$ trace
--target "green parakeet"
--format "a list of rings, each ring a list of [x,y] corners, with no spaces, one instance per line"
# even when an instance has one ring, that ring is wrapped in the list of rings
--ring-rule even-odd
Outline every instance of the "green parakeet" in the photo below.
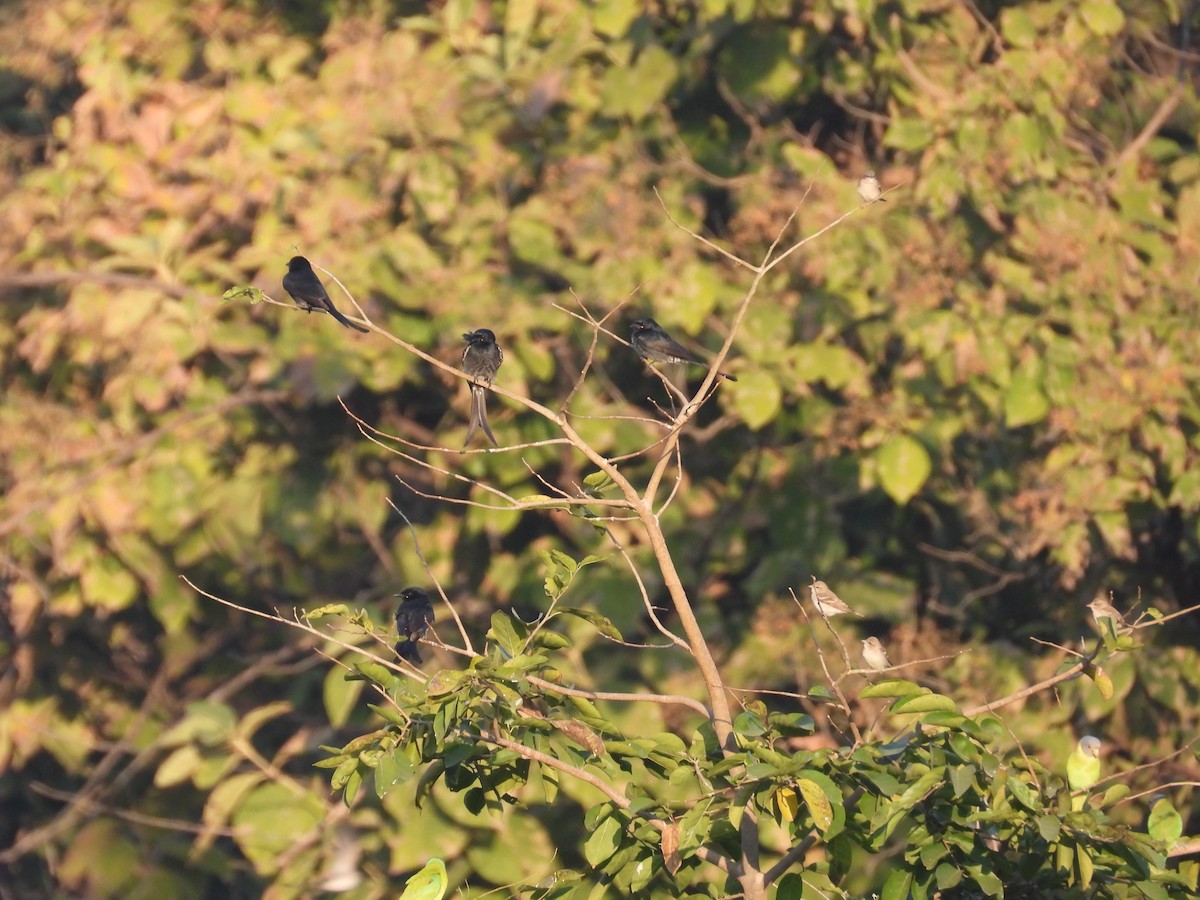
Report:
[[[1085,735],[1078,743],[1076,748],[1067,761],[1067,780],[1071,791],[1088,791],[1100,778],[1100,757],[1101,741],[1095,736]],[[1082,810],[1086,801],[1086,795],[1082,794],[1072,798],[1072,810]]]
[[[1151,837],[1165,843],[1169,848],[1181,838],[1183,831],[1183,823],[1182,818],[1169,799],[1163,795],[1157,794],[1152,798],[1153,802],[1147,822],[1147,830]]]
[[[424,867],[408,879],[405,889],[400,896],[400,900],[441,900],[448,887],[448,877],[444,862],[438,858],[431,858]]]

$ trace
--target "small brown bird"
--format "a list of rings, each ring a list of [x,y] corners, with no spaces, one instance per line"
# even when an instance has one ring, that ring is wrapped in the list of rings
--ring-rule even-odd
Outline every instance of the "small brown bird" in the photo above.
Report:
[[[1113,634],[1117,636],[1130,633],[1133,629],[1126,624],[1123,617],[1108,599],[1101,594],[1088,604],[1097,627],[1101,634],[1107,632],[1107,627],[1111,627]],[[1104,620],[1108,620],[1108,626],[1106,627]]]
[[[877,672],[892,667],[884,647],[877,637],[872,637],[862,640],[862,658],[867,667]]]
[[[825,582],[818,580],[813,575],[813,583],[810,587],[811,598],[815,607],[824,618],[831,618],[844,614],[859,615],[836,595]]]

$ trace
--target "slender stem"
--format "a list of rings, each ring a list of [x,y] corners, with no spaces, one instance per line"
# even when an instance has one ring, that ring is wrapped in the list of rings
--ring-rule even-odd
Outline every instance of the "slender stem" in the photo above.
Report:
[[[524,676],[530,683],[538,686],[549,692],[569,696],[574,696],[586,699],[622,702],[647,702],[665,705],[678,705],[692,709],[707,718],[711,718],[711,712],[704,704],[690,697],[674,695],[597,691],[566,687],[531,675]]]

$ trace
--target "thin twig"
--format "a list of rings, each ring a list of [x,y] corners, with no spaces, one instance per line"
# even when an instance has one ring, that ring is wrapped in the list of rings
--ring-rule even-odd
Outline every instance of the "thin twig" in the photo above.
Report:
[[[373,330],[378,330],[373,322],[366,314],[354,296],[345,286],[335,274],[314,263],[313,267],[328,275],[338,286],[354,305],[363,324]]]
[[[291,627],[363,656],[370,660],[393,670],[412,677],[410,672],[393,661],[379,656],[360,646],[340,640],[298,619],[289,619],[280,615],[276,612],[268,613],[233,602],[210,593],[200,588],[185,575],[179,575],[179,579],[201,596],[237,611]]]
[[[82,797],[77,793],[58,790],[35,780],[28,785],[32,791],[49,798],[70,803],[79,803],[90,812],[99,813],[136,824],[159,829],[194,834],[212,833],[222,837],[237,837],[248,833],[253,829],[241,828],[224,828],[200,824],[190,821],[147,815],[105,804],[88,797]]]
[[[674,218],[656,187],[653,191],[669,221],[678,228],[710,248],[719,253],[735,264],[746,268],[752,271],[758,271],[758,267],[744,260],[683,225]]]
[[[571,688],[530,675],[525,675],[526,680],[542,688],[548,692],[592,700],[623,702],[646,702],[664,705],[678,705],[687,707],[708,718],[712,712],[701,702],[689,697],[678,695],[673,695],[600,691]]]

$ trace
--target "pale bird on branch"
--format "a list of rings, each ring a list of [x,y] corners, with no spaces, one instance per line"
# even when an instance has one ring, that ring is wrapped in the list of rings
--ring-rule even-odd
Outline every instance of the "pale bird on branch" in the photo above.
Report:
[[[813,603],[820,614],[825,618],[832,618],[844,614],[859,615],[833,592],[824,581],[817,580],[813,575],[813,582],[809,589]]]

